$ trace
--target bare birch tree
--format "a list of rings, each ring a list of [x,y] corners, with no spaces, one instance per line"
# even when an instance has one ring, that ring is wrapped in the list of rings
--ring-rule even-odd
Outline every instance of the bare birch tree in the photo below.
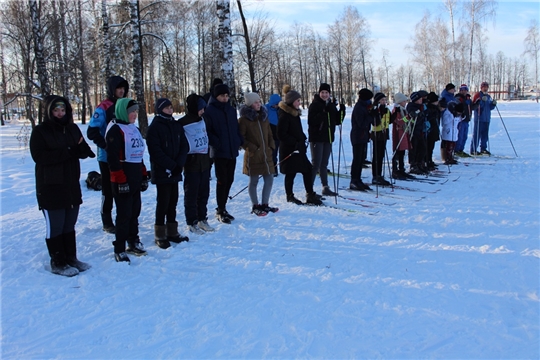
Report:
[[[218,37],[221,49],[220,56],[221,54],[222,76],[223,81],[229,86],[232,103],[236,108],[236,91],[234,69],[232,41],[232,34],[230,14],[230,0],[216,0],[216,7],[218,22]]]
[[[539,28],[537,20],[533,20],[528,30],[527,35],[525,39],[525,46],[526,48],[525,53],[533,59],[535,72],[534,81],[536,89],[535,89],[538,94],[538,60],[540,53],[540,35]]]

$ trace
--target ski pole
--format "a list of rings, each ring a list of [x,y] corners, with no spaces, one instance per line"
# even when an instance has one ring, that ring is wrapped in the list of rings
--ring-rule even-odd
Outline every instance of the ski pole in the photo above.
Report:
[[[331,152],[332,170],[332,174],[334,186],[334,193],[336,193],[335,198],[335,204],[337,204],[337,191],[335,173],[334,163],[333,152],[333,145],[331,135],[331,131],[330,127],[331,123],[330,118],[330,113],[328,113],[328,129],[330,148]],[[325,168],[324,171],[328,171]],[[321,169],[318,170],[322,171]]]
[[[496,108],[499,115],[501,121],[503,125],[508,137],[513,149],[516,156],[517,158],[518,156],[518,155],[513,144],[509,134],[506,127],[499,110],[496,104],[495,107]]]
[[[282,160],[276,164],[276,168],[278,166],[288,159],[294,154],[300,153],[298,152],[300,151],[296,150],[287,156]],[[248,185],[247,185],[237,193],[235,195],[231,196],[229,196],[230,201],[231,200],[247,189],[250,186]],[[261,175],[257,178],[259,179],[263,176]]]

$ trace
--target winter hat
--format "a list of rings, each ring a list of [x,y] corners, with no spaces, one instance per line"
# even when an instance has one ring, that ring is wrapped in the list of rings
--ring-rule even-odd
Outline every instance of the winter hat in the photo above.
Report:
[[[489,87],[489,86],[488,82],[485,82],[485,81],[481,83],[480,88],[485,87]]]
[[[331,89],[329,84],[325,83],[321,83],[318,91],[320,94],[320,92],[325,90],[329,92],[331,92]]]
[[[442,108],[447,108],[447,100],[445,98],[441,98],[438,103],[438,106]]]
[[[215,78],[213,81],[212,86],[213,89],[216,85],[223,84],[223,80],[219,78]]]
[[[157,100],[155,104],[155,113],[158,114],[162,114],[163,109],[164,109],[172,104],[170,100],[166,98],[161,98]]]
[[[59,101],[56,101],[53,105],[52,109],[61,108],[65,110],[66,108],[66,104],[61,100],[57,100]]]
[[[246,106],[250,106],[257,101],[259,101],[261,100],[258,94],[254,92],[249,92],[251,93],[247,93],[244,95],[245,101]]]
[[[282,96],[284,96],[291,90],[291,86],[287,84],[285,84],[284,86],[283,84],[282,91]]]
[[[422,96],[418,93],[420,92],[414,92],[412,93],[411,93],[410,97],[410,101],[412,102],[416,102],[418,100],[422,98]]]
[[[360,99],[364,101],[367,101],[373,98],[373,92],[366,88],[364,88],[360,90],[358,94]]]
[[[139,110],[139,106],[136,100],[130,100],[126,107],[128,116],[131,112],[137,111]]]
[[[433,103],[438,101],[439,99],[438,95],[434,92],[430,92],[427,97],[428,104],[429,103]]]
[[[205,108],[206,107],[206,103],[204,99],[200,96],[194,93],[194,94],[189,95],[186,100],[186,104],[187,112],[188,114],[197,115],[200,110]]]
[[[429,95],[427,91],[423,90],[419,90],[418,92],[419,96],[423,98],[428,96]]]
[[[461,90],[469,91],[469,89],[467,85],[465,84],[461,84],[460,89],[458,90],[463,91]]]
[[[374,104],[377,104],[381,99],[386,98],[386,95],[383,93],[379,92],[374,95],[374,101],[373,99]]]
[[[455,89],[455,85],[451,83],[448,83],[445,88],[447,91],[452,90],[450,89]]]
[[[395,104],[399,104],[400,103],[408,100],[407,96],[402,93],[397,93],[395,94],[394,95],[394,102]]]
[[[301,96],[298,92],[294,90],[291,90],[285,94],[284,100],[286,104],[291,105],[296,101],[296,100],[301,98]]]
[[[224,94],[230,95],[230,91],[229,87],[225,84],[217,84],[214,88],[213,93],[214,97],[217,97]]]

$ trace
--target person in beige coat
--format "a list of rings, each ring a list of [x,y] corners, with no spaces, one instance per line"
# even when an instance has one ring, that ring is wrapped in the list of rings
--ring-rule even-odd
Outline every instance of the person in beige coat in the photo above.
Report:
[[[257,93],[247,93],[245,96],[245,105],[240,108],[239,129],[240,133],[244,140],[242,147],[245,151],[243,166],[243,173],[249,176],[248,192],[252,203],[252,213],[258,216],[264,216],[271,212],[277,212],[279,209],[268,206],[270,194],[272,188],[275,169],[272,154],[275,146],[269,122],[266,108],[262,105],[260,97]],[[258,181],[262,176],[264,183],[262,191],[262,203],[258,202],[257,189]]]

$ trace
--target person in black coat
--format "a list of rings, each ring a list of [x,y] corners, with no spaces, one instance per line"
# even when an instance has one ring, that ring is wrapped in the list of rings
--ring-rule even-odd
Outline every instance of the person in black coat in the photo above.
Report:
[[[216,230],[208,224],[207,211],[207,207],[210,191],[210,178],[211,160],[209,156],[209,147],[205,121],[202,117],[206,107],[206,103],[202,97],[196,94],[191,94],[186,100],[186,115],[178,120],[184,128],[185,136],[189,145],[189,149],[186,162],[184,166],[184,211],[186,222],[190,232],[201,235],[205,233]]]
[[[441,112],[439,108],[439,98],[437,94],[433,92],[428,94],[427,101],[427,117],[426,121],[430,124],[426,139],[426,146],[425,167],[430,171],[437,169],[437,166],[433,160],[433,152],[435,147],[435,143],[440,140],[440,134]]]
[[[358,94],[359,96],[357,102],[354,107],[351,117],[351,124],[352,122],[350,137],[353,150],[353,159],[351,165],[351,180],[349,188],[352,190],[363,191],[370,190],[369,186],[363,183],[361,176],[364,160],[366,156],[367,143],[369,142],[371,125],[374,123],[375,119],[371,111],[372,107],[372,103],[371,100],[374,96],[373,92],[366,88],[362,88]]]
[[[421,91],[417,92],[413,92],[410,96],[410,101],[407,105],[406,109],[410,117],[413,122],[411,136],[410,140],[411,144],[411,148],[409,152],[410,174],[427,174],[428,172],[424,165],[426,150],[426,139],[424,135],[425,125],[427,120],[426,117],[425,107],[422,101],[422,94],[426,91]]]
[[[79,181],[80,175],[80,165],[79,160],[95,156],[83,137],[81,132],[77,125],[73,123],[72,109],[67,99],[53,94],[44,99],[44,121],[33,129],[30,139],[30,152],[35,164],[36,193],[39,208],[43,211],[46,222],[46,242],[50,257],[51,271],[55,274],[67,276],[73,276],[90,268],[88,264],[78,261],[76,254],[76,241],[75,226],[82,201],[82,195]]]
[[[312,175],[313,183],[318,172],[323,187],[321,195],[332,196],[338,195],[328,187],[328,174],[327,169],[330,156],[332,152],[332,147],[335,137],[335,131],[336,125],[340,125],[345,115],[345,105],[341,104],[338,111],[336,101],[331,101],[330,94],[330,85],[322,82],[319,88],[319,93],[314,95],[313,101],[310,105],[308,111],[308,140],[310,144],[311,160],[313,166]]]
[[[279,156],[280,154],[280,172],[285,175],[284,184],[287,197],[287,201],[300,205],[302,202],[294,196],[293,190],[294,180],[297,173],[302,173],[304,185],[306,192],[306,203],[314,205],[321,205],[322,203],[313,190],[313,182],[311,174],[312,170],[312,166],[306,155],[307,150],[306,145],[307,138],[303,131],[300,117],[301,113],[300,106],[301,95],[293,90],[291,90],[284,95],[284,100],[279,103],[277,134],[280,141]]]
[[[233,183],[236,164],[236,159],[239,154],[239,149],[243,142],[239,129],[236,110],[229,104],[229,89],[227,85],[223,84],[217,84],[214,89],[208,105],[205,110],[204,116],[206,123],[207,135],[208,133],[211,156],[214,160],[217,181],[216,188],[216,197],[217,203],[216,216],[220,222],[230,224],[234,217],[226,211],[226,206],[230,190]]]
[[[170,247],[170,242],[178,243],[190,240],[184,236],[180,236],[176,219],[176,209],[179,197],[178,182],[182,180],[182,170],[185,163],[188,150],[188,146],[182,125],[174,119],[172,103],[169,99],[161,98],[156,101],[155,108],[155,115],[148,129],[146,138],[151,166],[151,182],[156,185],[157,196],[154,231],[156,245],[163,249]]]
[[[141,191],[146,191],[148,187],[147,171],[143,161],[145,149],[144,140],[139,130],[135,125],[138,113],[138,104],[134,99],[123,98],[116,101],[115,112],[116,119],[109,123],[105,136],[107,143],[107,161],[109,166],[112,189],[117,211],[115,239],[113,243],[116,262],[131,262],[126,253],[141,256],[147,254],[139,238],[138,220],[141,210]]]

